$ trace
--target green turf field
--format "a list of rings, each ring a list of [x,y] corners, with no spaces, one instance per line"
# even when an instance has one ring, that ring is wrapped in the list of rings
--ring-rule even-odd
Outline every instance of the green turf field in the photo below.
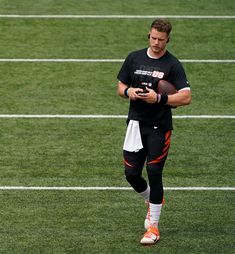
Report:
[[[146,213],[146,208],[141,199],[131,190],[0,190],[1,215],[0,234],[0,253],[11,253],[96,254],[145,253],[176,254],[180,253],[197,254],[234,253],[235,245],[235,224],[234,220],[235,200],[235,192],[230,190],[184,190],[165,190],[166,204],[162,213],[160,228],[162,239],[157,245],[148,248],[140,246],[139,241],[144,232],[143,223]],[[122,147],[126,125],[123,118],[113,119],[27,118],[8,118],[0,117],[0,186],[77,187],[129,187],[123,175],[122,154]],[[116,93],[117,75],[122,62],[53,62],[6,62],[0,62],[0,115],[26,114],[41,115],[127,115],[128,101],[118,97]],[[56,19],[30,19],[0,18],[0,59],[36,59],[124,59],[129,52],[147,46],[147,33],[152,19]],[[175,118],[171,148],[164,172],[164,183],[166,187],[234,187],[235,177],[234,145],[235,137],[235,118],[200,118],[184,119]],[[0,14],[101,15],[235,15],[235,4],[230,0],[191,1],[181,0],[152,1],[148,0],[127,1],[55,0],[0,0]],[[171,18],[173,29],[168,49],[180,59],[235,60],[234,37],[235,19],[191,19]],[[193,99],[191,106],[179,108],[173,111],[174,116],[208,115],[235,116],[234,89],[235,77],[234,62],[220,63],[207,63],[183,62],[192,89]]]

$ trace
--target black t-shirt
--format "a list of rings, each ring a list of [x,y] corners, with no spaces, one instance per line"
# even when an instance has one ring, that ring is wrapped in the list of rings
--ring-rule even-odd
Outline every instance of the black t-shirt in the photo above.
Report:
[[[117,77],[119,81],[131,87],[138,88],[148,87],[157,91],[157,86],[160,79],[166,80],[170,82],[179,90],[189,86],[184,70],[182,65],[177,58],[167,51],[161,58],[156,59],[149,56],[147,52],[148,48],[146,48],[130,53],[125,60]],[[158,103],[151,104],[140,100],[132,101],[131,99],[128,116],[128,119],[137,120],[144,123],[152,125],[157,126],[165,131],[173,129],[172,122],[172,115],[170,106],[157,104]]]

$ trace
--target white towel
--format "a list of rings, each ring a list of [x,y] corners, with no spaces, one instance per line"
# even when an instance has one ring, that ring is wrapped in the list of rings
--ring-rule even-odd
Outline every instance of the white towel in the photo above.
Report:
[[[130,120],[127,129],[125,139],[123,147],[124,150],[131,152],[138,152],[141,148],[142,150],[143,146],[140,132],[139,123],[138,121],[134,120]]]

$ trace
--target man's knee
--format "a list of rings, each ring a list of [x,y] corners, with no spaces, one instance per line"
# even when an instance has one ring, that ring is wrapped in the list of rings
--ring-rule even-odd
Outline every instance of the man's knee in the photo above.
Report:
[[[147,171],[148,175],[150,175],[161,174],[163,170],[164,164],[164,162],[159,162],[161,163],[147,164]]]
[[[145,191],[147,188],[147,183],[144,178],[140,175],[130,175],[125,177],[128,182],[134,189],[136,191],[139,193]]]

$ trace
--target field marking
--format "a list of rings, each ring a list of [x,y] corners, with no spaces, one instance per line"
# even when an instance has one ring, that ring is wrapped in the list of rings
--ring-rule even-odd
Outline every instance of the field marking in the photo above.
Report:
[[[85,63],[120,63],[124,62],[124,59],[75,59],[42,59],[18,58],[20,59],[14,58],[0,58],[0,62],[37,62],[41,63],[48,62],[60,62],[64,63],[65,62],[69,62],[74,63],[72,62]],[[180,62],[185,63],[235,63],[235,59],[180,59]]]
[[[38,118],[49,118],[56,119],[54,118],[69,119],[126,119],[127,117],[127,115],[58,115],[46,115],[18,114],[0,114],[0,118],[33,118],[31,119]],[[235,115],[176,115],[172,117],[175,119],[235,119]]]
[[[161,18],[182,19],[234,19],[235,17],[234,15],[28,15],[8,14],[0,14],[0,18],[33,18],[54,19],[150,19]]]
[[[82,187],[76,186],[78,187],[73,186],[69,187],[61,186],[0,186],[0,190],[40,190],[38,191],[45,190],[68,191],[71,190],[73,191],[92,190],[133,190],[133,188],[129,187],[107,187],[109,186],[99,187],[96,186],[92,187]],[[165,187],[164,190],[183,191],[235,191],[235,187]]]

